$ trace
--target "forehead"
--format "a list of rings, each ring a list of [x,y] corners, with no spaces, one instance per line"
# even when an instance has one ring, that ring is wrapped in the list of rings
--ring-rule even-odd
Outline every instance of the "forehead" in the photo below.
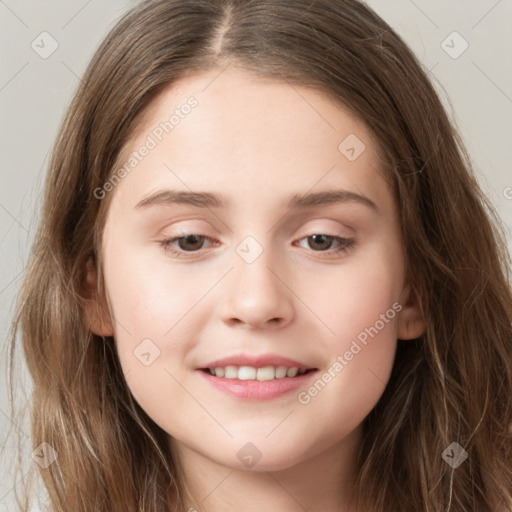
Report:
[[[161,91],[147,107],[118,160],[118,167],[127,164],[131,155],[146,144],[149,139],[153,141],[151,150],[139,161],[116,188],[115,193],[120,193],[133,207],[141,194],[161,187],[200,190],[225,190],[249,201],[255,201],[256,192],[269,198],[274,194],[290,196],[290,192],[304,192],[308,189],[325,186],[365,188],[369,194],[378,194],[383,185],[379,147],[369,129],[343,105],[317,90],[259,77],[239,69],[228,69],[189,74]]]

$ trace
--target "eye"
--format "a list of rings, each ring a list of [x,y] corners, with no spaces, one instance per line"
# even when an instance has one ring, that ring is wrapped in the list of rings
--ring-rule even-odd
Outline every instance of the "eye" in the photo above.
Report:
[[[193,253],[201,249],[205,240],[212,240],[205,235],[195,234],[187,234],[179,237],[175,237],[161,241],[160,243],[164,248],[168,252],[179,257],[183,257],[185,253]],[[175,242],[178,242],[178,246],[179,250],[175,249]]]
[[[174,237],[160,241],[166,252],[178,257],[190,257],[201,250],[205,241],[211,241],[213,240],[205,235],[197,234],[185,234],[178,237]],[[312,246],[314,252],[320,252],[330,256],[333,255],[345,253],[355,245],[356,241],[352,239],[325,234],[314,234],[300,240],[299,242],[305,241]],[[335,242],[336,247],[330,249]],[[188,252],[191,256],[186,256]]]
[[[321,252],[330,255],[342,253],[346,252],[353,247],[356,243],[354,239],[348,239],[348,238],[325,234],[314,234],[300,240],[301,243],[304,239],[311,247],[315,247],[319,248],[313,252]],[[337,245],[337,247],[333,249],[329,249],[332,245],[334,241]]]

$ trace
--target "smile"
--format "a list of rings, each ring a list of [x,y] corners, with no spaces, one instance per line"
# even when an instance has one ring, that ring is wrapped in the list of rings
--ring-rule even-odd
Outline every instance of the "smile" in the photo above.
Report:
[[[271,400],[286,395],[299,388],[307,386],[311,378],[317,373],[317,369],[310,369],[295,367],[273,367],[269,366],[260,368],[244,366],[239,367],[233,366],[226,367],[202,368],[198,373],[210,386],[228,396],[244,400],[258,401]],[[286,371],[286,376],[281,376]]]
[[[278,366],[267,366],[258,368],[250,366],[238,366],[231,365],[223,367],[207,368],[202,370],[213,376],[228,379],[233,379],[245,381],[247,380],[268,381],[287,378],[293,378],[307,373],[314,370],[309,368],[305,368]]]

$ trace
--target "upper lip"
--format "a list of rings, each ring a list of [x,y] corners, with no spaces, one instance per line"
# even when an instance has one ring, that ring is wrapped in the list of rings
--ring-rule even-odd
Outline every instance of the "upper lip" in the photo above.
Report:
[[[200,368],[208,368],[213,369],[217,367],[236,366],[248,366],[258,368],[269,366],[279,367],[280,366],[290,368],[294,367],[301,368],[314,369],[311,365],[306,364],[289,358],[273,354],[255,355],[250,355],[240,354],[212,361]]]

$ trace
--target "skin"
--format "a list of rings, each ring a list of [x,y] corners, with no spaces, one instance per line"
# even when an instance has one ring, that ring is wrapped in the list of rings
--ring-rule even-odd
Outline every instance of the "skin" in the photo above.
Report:
[[[404,257],[397,210],[390,187],[383,177],[377,143],[365,125],[347,110],[318,91],[255,77],[235,68],[189,75],[162,92],[150,105],[119,161],[141,146],[154,128],[193,95],[199,104],[113,189],[104,232],[102,251],[109,315],[99,315],[92,306],[88,314],[93,332],[114,336],[119,356],[130,390],[143,409],[168,435],[172,453],[183,469],[192,504],[200,511],[347,511],[363,420],[379,400],[391,373],[397,338],[410,339],[421,335],[424,325],[404,279]],[[324,373],[348,350],[358,334],[376,323],[396,302],[402,308],[307,405],[298,402],[297,390],[267,401],[246,401],[223,394],[206,382],[196,369],[215,359],[241,353],[256,355],[272,353],[302,361]],[[162,204],[145,208],[134,208],[143,198],[161,189],[223,193],[232,204],[225,208],[201,208],[189,205]],[[290,195],[341,188],[367,197],[376,204],[378,211],[356,201],[304,209],[286,207]],[[310,238],[315,233],[355,239],[354,247],[330,255]],[[159,242],[184,233],[208,236],[203,243],[173,244],[185,257],[172,256]],[[349,134],[355,134],[367,148],[352,162],[337,147]],[[264,252],[249,264],[235,250],[246,236],[253,236]],[[161,353],[148,367],[133,355],[143,339],[150,339]],[[244,467],[236,453],[250,441],[263,456],[252,468]],[[93,291],[96,278],[95,270],[89,266],[88,281]],[[326,242],[327,250],[338,248],[336,241]]]

